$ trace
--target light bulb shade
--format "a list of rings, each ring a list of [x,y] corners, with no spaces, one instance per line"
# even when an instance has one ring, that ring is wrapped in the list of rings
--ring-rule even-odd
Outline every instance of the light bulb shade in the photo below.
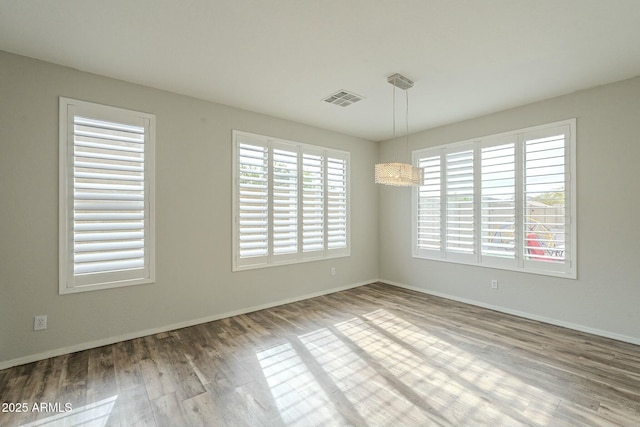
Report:
[[[375,165],[375,183],[394,186],[417,186],[421,184],[422,180],[422,169],[413,166],[405,163],[379,163]]]

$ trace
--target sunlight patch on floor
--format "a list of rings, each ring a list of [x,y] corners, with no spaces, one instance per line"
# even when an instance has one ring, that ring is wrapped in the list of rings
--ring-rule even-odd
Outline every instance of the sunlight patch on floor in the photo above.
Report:
[[[336,411],[327,395],[291,344],[287,343],[258,352],[257,356],[271,393],[285,425],[321,425],[334,420]]]

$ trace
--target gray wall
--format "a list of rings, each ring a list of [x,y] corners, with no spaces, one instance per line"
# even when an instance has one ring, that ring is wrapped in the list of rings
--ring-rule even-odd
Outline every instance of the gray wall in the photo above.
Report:
[[[287,121],[86,73],[0,51],[0,368],[69,350],[113,341],[165,328],[315,294],[374,280],[378,277],[377,201],[378,191],[371,176],[378,151],[375,143]],[[58,289],[58,96],[63,96],[152,113],[157,117],[156,212],[157,283],[153,284],[59,296]],[[231,168],[231,129],[236,129],[349,151],[351,155],[352,228],[350,257],[234,273],[231,272]],[[33,332],[33,315],[48,314],[48,330]],[[329,275],[332,265],[338,270],[335,278]]]
[[[640,207],[637,174],[640,151],[640,77],[412,135],[412,150],[570,118],[577,117],[578,233],[578,281],[411,258],[411,190],[375,186],[372,181],[373,163],[392,158],[394,148],[388,143],[378,144],[312,127],[86,73],[27,58],[0,52],[0,367],[126,338],[367,282],[378,278],[419,290],[630,341],[640,343],[640,228],[636,221]],[[58,296],[58,95],[153,113],[157,115],[156,212],[157,280],[156,284]],[[352,256],[345,258],[231,273],[231,129],[242,130],[350,151],[352,166]],[[48,314],[49,325],[46,331],[32,332],[34,314]],[[490,279],[499,279],[499,291],[490,290]],[[338,271],[334,278],[328,273],[333,265]]]
[[[639,171],[640,153],[640,77],[592,89],[415,134],[411,138],[411,150],[577,117],[577,178],[578,280],[565,279],[411,258],[411,191],[383,188],[379,191],[380,247],[380,277],[384,280],[423,291],[554,323],[625,340],[640,344],[640,228],[638,220],[640,210]],[[391,156],[392,146],[387,142],[381,145],[380,156]],[[490,289],[491,279],[499,279],[499,291]]]

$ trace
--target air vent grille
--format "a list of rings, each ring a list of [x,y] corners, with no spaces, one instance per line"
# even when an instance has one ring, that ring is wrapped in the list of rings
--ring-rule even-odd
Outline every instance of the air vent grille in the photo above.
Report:
[[[348,106],[363,99],[363,97],[347,91],[345,90],[341,90],[324,99],[325,102],[343,107]]]

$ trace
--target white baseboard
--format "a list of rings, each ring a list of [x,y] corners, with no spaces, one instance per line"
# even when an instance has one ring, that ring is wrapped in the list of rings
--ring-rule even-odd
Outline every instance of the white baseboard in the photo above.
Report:
[[[222,319],[278,306],[333,293],[358,287],[378,281],[378,279],[373,279],[356,283],[308,294],[232,311],[177,323],[140,331],[133,332],[125,334],[51,350],[40,353],[0,362],[0,370],[49,358],[85,350],[141,337],[174,330]]]
[[[574,330],[604,337],[637,345],[640,345],[640,339],[638,338],[619,334],[608,331],[601,330],[552,318],[537,315],[490,304],[433,291],[426,289],[397,282],[385,279],[379,279],[379,281],[384,283],[414,291],[460,302],[493,310],[545,323],[563,327]]]

